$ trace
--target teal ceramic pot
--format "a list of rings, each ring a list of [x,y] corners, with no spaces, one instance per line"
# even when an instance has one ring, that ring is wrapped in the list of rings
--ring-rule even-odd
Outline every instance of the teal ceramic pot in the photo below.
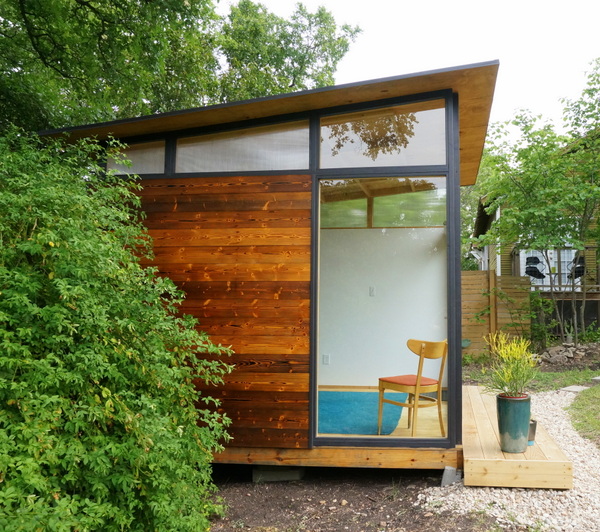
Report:
[[[497,395],[497,413],[500,438],[500,444],[502,452],[515,453],[524,453],[528,446],[528,442],[530,418],[530,397],[506,397],[501,395]]]

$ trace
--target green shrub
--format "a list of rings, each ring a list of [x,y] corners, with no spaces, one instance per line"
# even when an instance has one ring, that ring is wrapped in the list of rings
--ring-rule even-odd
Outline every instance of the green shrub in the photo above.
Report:
[[[594,320],[590,325],[586,327],[585,333],[581,333],[579,336],[580,343],[593,343],[600,342],[600,328]]]
[[[228,350],[213,345],[192,320],[175,315],[181,295],[171,282],[140,266],[137,256],[144,251],[144,234],[139,221],[136,184],[107,175],[92,161],[104,158],[99,145],[89,142],[69,147],[59,142],[42,143],[11,130],[0,142],[0,531],[125,530],[154,531],[207,530],[209,514],[214,511],[210,465],[212,452],[220,448],[227,421],[214,412],[209,396],[199,398],[194,386],[195,378],[217,385],[230,368],[215,356]]]

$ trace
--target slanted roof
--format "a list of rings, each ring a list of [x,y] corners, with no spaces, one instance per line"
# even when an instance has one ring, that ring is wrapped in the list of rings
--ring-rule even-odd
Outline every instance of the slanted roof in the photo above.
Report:
[[[461,172],[461,185],[473,184],[476,180],[488,125],[499,61],[487,62],[361,82],[224,104],[141,117],[44,132],[46,134],[69,133],[72,139],[93,136],[102,140],[110,135],[121,138],[164,133],[193,128],[240,122],[283,115],[425,93],[449,89],[459,95],[459,113]]]

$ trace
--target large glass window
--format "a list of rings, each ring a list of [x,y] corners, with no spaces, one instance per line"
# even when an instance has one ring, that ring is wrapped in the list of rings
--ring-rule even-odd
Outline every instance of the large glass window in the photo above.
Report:
[[[320,221],[317,384],[317,436],[339,436],[352,437],[411,438],[408,426],[408,409],[389,404],[384,405],[382,436],[377,436],[379,378],[417,373],[418,357],[408,351],[407,339],[439,341],[447,339],[447,246],[446,221],[446,181],[445,177],[414,177],[324,179],[320,181]],[[420,409],[416,438],[442,438],[437,408]],[[433,379],[439,376],[439,361],[426,361],[424,375]],[[447,416],[447,402],[443,397],[443,413]],[[351,408],[352,416],[344,416]]]
[[[176,172],[212,172],[245,171],[296,170],[309,169],[309,130],[307,121],[301,121],[219,133],[179,139],[177,143]]]
[[[444,100],[431,101],[407,104],[326,117],[321,120],[321,142],[320,167],[324,169],[360,167],[437,165],[446,165],[446,134]]]
[[[155,174],[164,173],[165,159],[165,140],[146,142],[132,144],[125,148],[122,153],[125,158],[131,162],[131,166],[119,164],[114,159],[109,159],[107,163],[107,169],[116,171],[117,173],[130,174]]]

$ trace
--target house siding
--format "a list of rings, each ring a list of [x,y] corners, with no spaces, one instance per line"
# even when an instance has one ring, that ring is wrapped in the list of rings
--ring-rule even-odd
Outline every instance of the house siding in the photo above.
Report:
[[[199,329],[208,333],[214,343],[232,347],[235,353],[227,361],[235,365],[234,371],[226,377],[223,387],[208,387],[201,381],[196,382],[199,392],[222,400],[221,409],[232,419],[230,447],[308,448],[309,439],[309,336],[311,240],[311,177],[306,175],[191,177],[173,179],[151,179],[143,181],[142,207],[147,215],[145,222],[154,241],[155,259],[151,264],[173,280],[187,295],[181,311],[199,319]]]

